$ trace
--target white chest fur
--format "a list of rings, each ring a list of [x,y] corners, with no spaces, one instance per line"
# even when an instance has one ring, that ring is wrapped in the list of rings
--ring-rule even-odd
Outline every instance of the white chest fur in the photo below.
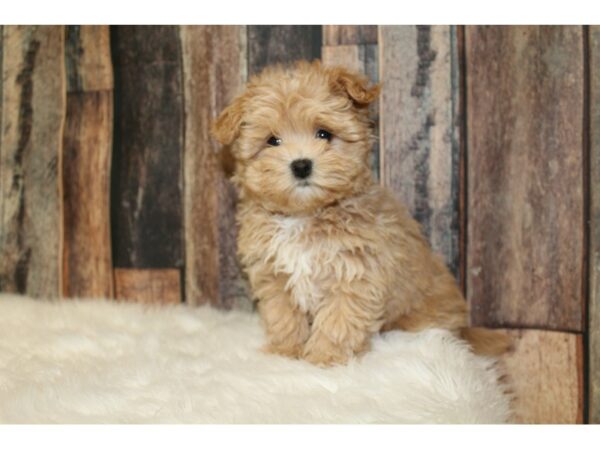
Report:
[[[277,227],[276,231],[270,241],[267,258],[271,260],[275,271],[289,276],[286,288],[291,294],[294,300],[303,311],[314,311],[323,297],[319,279],[322,274],[319,268],[319,262],[321,249],[317,242],[310,242],[308,230],[311,218],[301,218],[280,216],[275,218]]]

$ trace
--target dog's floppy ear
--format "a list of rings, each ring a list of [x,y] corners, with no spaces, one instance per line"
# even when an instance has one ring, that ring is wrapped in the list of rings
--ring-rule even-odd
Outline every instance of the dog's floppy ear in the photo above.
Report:
[[[331,68],[330,77],[330,85],[333,91],[347,95],[353,102],[356,107],[361,108],[365,108],[378,97],[380,89],[380,85],[369,86],[367,78],[361,75],[349,71],[341,67]]]
[[[227,107],[223,110],[212,126],[212,134],[221,144],[227,146],[232,144],[238,136],[242,120],[244,100],[243,97],[238,97]]]

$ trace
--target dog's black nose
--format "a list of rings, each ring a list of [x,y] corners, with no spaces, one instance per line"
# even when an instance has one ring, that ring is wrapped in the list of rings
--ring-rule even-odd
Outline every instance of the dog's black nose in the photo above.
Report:
[[[312,161],[309,159],[296,159],[291,164],[291,168],[293,173],[296,178],[300,179],[304,179],[310,176],[312,169]]]

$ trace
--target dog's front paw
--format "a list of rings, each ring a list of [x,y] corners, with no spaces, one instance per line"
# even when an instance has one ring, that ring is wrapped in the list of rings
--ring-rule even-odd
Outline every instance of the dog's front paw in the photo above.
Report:
[[[351,349],[341,344],[337,344],[321,333],[312,335],[306,344],[302,356],[305,360],[313,364],[323,367],[328,367],[336,365],[343,365],[347,363],[353,353]]]

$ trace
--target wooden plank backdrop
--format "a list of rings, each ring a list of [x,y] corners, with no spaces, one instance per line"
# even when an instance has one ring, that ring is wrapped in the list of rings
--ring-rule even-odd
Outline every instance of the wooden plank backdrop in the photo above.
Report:
[[[113,56],[116,89],[112,211],[113,224],[112,231],[115,267],[142,268],[183,267],[182,200],[182,169],[184,117],[183,110],[181,48],[177,26],[112,26]]]
[[[383,84],[381,100],[370,111],[374,124],[373,170],[380,183],[395,191],[421,223],[435,250],[442,254],[452,271],[463,278],[474,324],[508,329],[516,350],[501,359],[514,393],[515,421],[522,423],[600,423],[600,138],[600,27],[362,26],[358,25],[288,26],[2,26],[0,34],[0,291],[19,292],[41,297],[104,296],[135,302],[209,304],[217,307],[252,309],[251,294],[236,256],[235,192],[222,165],[231,161],[209,134],[210,123],[243,87],[245,81],[268,65],[321,57],[324,64],[345,66]]]
[[[590,58],[589,62],[590,74],[589,112],[590,116],[590,213],[589,290],[590,294],[588,327],[589,335],[589,405],[589,417],[591,423],[600,424],[600,26],[591,26],[589,30],[589,43]]]
[[[109,194],[113,119],[113,79],[108,26],[66,26],[66,51],[67,95],[66,120],[63,138],[64,236],[63,262],[64,272],[63,296],[71,297],[113,297],[113,268],[111,255]]]
[[[62,153],[62,136],[65,114],[64,31],[63,26],[3,26],[2,103],[2,124],[0,141],[0,291],[21,292],[35,296],[58,297],[61,293],[62,208],[61,175]]]
[[[218,26],[201,27],[183,26],[180,31],[182,43],[185,109],[186,114],[184,174],[185,188],[184,193],[186,259],[185,279],[186,301],[192,304],[209,303],[213,305],[228,308],[234,307],[251,308],[249,289],[243,278],[240,266],[236,257],[235,194],[232,184],[228,181],[221,167],[221,150],[209,133],[209,124],[240,90],[246,78],[245,67],[246,50],[245,27],[235,26],[222,27]]]
[[[582,27],[545,26],[517,27],[466,27],[468,194],[467,290],[473,324],[489,326],[532,327],[579,332],[583,330],[584,290],[584,204],[583,200],[584,172],[583,160],[584,150],[584,61]]]
[[[434,249],[442,255],[454,274],[458,277],[459,265],[458,181],[459,143],[459,122],[456,116],[455,104],[458,100],[458,68],[455,26],[381,26],[379,30],[379,46],[381,78],[384,82],[380,103],[381,127],[381,145],[380,166],[382,183],[392,189],[407,206],[410,212],[421,224]]]

